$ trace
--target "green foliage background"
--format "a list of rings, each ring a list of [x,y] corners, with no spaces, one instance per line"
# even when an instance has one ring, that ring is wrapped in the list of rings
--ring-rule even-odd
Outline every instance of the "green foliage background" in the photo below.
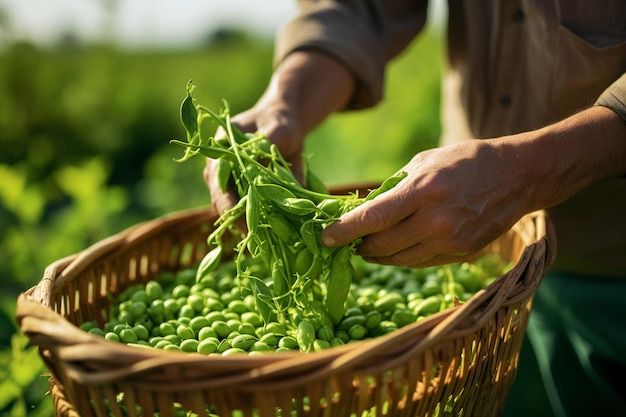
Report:
[[[222,99],[227,100],[233,114],[251,106],[265,88],[272,71],[272,41],[255,39],[242,32],[196,50],[130,52],[109,47],[72,45],[54,50],[41,49],[28,44],[12,44],[0,54],[0,416],[50,416],[53,411],[43,367],[35,348],[29,348],[15,321],[15,303],[19,293],[38,283],[45,266],[138,222],[176,211],[210,203],[201,175],[203,161],[199,158],[178,165],[172,159],[181,155],[181,148],[169,144],[169,140],[184,137],[177,113],[189,78],[197,85],[194,95],[205,106],[220,110]],[[420,36],[410,49],[390,65],[385,99],[378,107],[358,112],[336,114],[309,136],[306,152],[316,173],[330,185],[384,179],[403,166],[413,154],[436,145],[439,133],[439,84],[442,55],[439,32],[431,30]]]

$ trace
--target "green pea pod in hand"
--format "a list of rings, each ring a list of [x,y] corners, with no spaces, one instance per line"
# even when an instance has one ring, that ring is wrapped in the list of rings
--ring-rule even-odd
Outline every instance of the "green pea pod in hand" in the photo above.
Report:
[[[388,178],[377,188],[368,194],[365,200],[368,201],[373,199],[379,195],[391,189],[397,185],[400,181],[407,177],[408,173],[405,171],[400,171],[400,172]]]

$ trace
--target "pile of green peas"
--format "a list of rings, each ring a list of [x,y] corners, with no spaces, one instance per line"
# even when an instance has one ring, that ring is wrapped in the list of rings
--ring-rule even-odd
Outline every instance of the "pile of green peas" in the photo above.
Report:
[[[291,311],[287,318],[280,321],[265,323],[257,307],[257,300],[247,284],[238,277],[235,261],[224,261],[216,270],[197,281],[195,267],[175,272],[162,272],[147,284],[131,286],[110,304],[108,321],[100,327],[95,321],[88,321],[80,325],[82,330],[101,336],[108,340],[135,346],[197,353],[209,355],[260,354],[269,352],[316,351],[357,341],[381,336],[465,301],[513,266],[503,261],[495,254],[488,254],[473,263],[462,263],[418,269],[387,266],[368,263],[355,255],[352,264],[354,271],[343,317],[338,321],[331,320],[322,302],[314,300],[303,309]],[[260,276],[264,267],[261,262],[249,257],[247,268],[258,268],[256,275]],[[272,285],[268,270],[268,285]]]

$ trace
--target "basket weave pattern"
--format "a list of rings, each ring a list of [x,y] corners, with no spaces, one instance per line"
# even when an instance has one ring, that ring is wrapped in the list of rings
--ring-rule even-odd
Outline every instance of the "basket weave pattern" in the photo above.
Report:
[[[291,412],[298,416],[431,416],[435,415],[498,416],[516,372],[518,358],[534,293],[543,275],[552,262],[555,248],[552,230],[543,212],[536,212],[523,218],[513,229],[485,249],[515,262],[515,267],[465,303],[382,337],[311,353],[281,353],[256,356],[209,356],[126,346],[82,331],[77,326],[84,321],[96,319],[101,325],[108,320],[109,296],[119,294],[131,285],[146,282],[161,271],[173,271],[193,265],[207,252],[206,239],[217,217],[212,210],[187,210],[139,225],[99,242],[82,252],[59,260],[47,267],[41,282],[21,295],[17,304],[17,318],[21,329],[39,349],[50,374],[51,391],[57,416],[95,416],[152,415],[157,409],[160,416],[175,416],[173,404],[202,416],[209,410],[222,417],[231,416],[236,409],[240,416],[288,416]]]

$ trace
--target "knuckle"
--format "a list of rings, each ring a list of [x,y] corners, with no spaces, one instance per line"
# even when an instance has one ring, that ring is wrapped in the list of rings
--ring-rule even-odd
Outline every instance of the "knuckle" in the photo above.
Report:
[[[386,221],[388,217],[384,209],[380,206],[375,204],[371,204],[365,209],[360,212],[356,220],[363,229],[371,233],[372,232],[380,231],[386,227]]]

